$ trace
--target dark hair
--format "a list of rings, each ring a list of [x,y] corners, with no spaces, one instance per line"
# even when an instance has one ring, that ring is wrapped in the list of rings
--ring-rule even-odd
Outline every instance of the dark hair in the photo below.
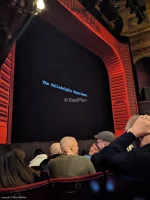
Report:
[[[24,159],[25,153],[22,147],[23,146],[21,146],[17,144],[12,144],[14,145],[6,145],[1,147],[0,152],[0,186],[3,187],[12,187],[19,186],[35,182],[34,179],[34,173],[38,176],[34,171],[24,164]]]
[[[36,157],[38,155],[45,154],[45,152],[41,149],[36,149],[34,153],[34,157]]]
[[[89,153],[89,151],[84,149],[81,151],[81,156],[88,155]]]

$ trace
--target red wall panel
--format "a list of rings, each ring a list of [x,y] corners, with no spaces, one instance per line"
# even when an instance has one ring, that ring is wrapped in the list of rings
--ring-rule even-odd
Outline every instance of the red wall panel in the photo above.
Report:
[[[13,91],[13,87],[14,71],[14,67],[15,49],[15,44],[12,49],[10,51],[5,61],[1,67],[0,72],[0,144],[9,143],[10,143],[11,130],[12,112],[12,107]]]

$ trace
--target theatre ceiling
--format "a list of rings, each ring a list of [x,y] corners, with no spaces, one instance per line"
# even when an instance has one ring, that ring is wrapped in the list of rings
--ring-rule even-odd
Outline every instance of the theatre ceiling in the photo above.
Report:
[[[146,57],[150,57],[150,0],[146,0],[146,11],[144,12],[146,17],[144,21],[141,24],[137,25],[137,23],[138,19],[137,19],[135,14],[130,14],[130,10],[129,8],[125,8],[126,1],[122,0],[118,1],[113,1],[113,4],[118,6],[121,8],[117,10],[120,12],[118,13],[122,16],[124,23],[124,27],[122,33],[122,35],[128,36],[130,40],[131,47],[134,63],[135,63],[141,58]]]

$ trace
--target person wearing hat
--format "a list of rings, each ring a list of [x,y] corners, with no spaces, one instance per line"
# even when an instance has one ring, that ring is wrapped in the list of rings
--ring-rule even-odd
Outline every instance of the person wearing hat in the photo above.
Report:
[[[99,153],[93,155],[93,160],[91,161],[95,161],[96,166],[100,165],[99,169],[100,168],[104,170],[108,170],[111,172],[127,176],[135,180],[139,180],[147,182],[149,182],[150,178],[150,124],[150,116],[146,115],[140,115],[127,131],[119,137],[116,140],[106,147]],[[138,137],[140,141],[140,147],[134,148],[132,151],[128,152],[126,150],[127,147],[135,141]]]
[[[95,134],[94,138],[97,139],[96,144],[99,149],[99,154],[103,148],[107,146],[116,139],[115,135],[113,135],[115,134],[109,131],[101,131],[103,132],[99,132],[96,136]],[[93,154],[91,158],[91,162],[92,162],[97,172],[101,171],[102,170],[100,165],[95,161],[95,157],[94,155],[96,154]]]
[[[98,139],[97,140],[96,143],[98,147],[100,150],[100,151],[106,146],[107,146],[116,139],[115,135],[113,135],[115,134],[109,131],[103,131],[94,136],[94,138]]]

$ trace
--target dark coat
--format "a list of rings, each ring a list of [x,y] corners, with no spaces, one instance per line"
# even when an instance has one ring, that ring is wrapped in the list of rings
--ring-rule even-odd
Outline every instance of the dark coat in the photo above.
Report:
[[[103,170],[107,170],[118,173],[133,177],[133,178],[138,179],[145,181],[149,181],[150,179],[150,144],[145,145],[145,146],[133,149],[131,152],[126,152],[126,148],[136,140],[136,138],[132,133],[128,132],[128,134],[126,131],[126,133],[122,135],[113,142],[108,146],[104,148],[101,152],[93,155],[91,159],[92,163],[93,163],[96,170],[99,171]]]

